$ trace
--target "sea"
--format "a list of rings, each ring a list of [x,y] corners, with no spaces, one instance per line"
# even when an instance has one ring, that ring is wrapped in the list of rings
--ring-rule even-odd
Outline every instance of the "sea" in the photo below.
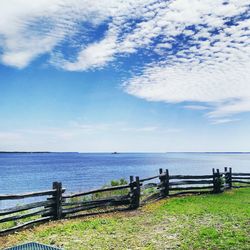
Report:
[[[85,191],[101,187],[113,180],[117,180],[121,178],[128,180],[131,175],[143,178],[159,174],[159,168],[168,169],[170,174],[190,174],[195,175],[212,173],[212,168],[217,168],[223,171],[224,167],[232,167],[233,172],[250,172],[250,154],[246,153],[119,153],[115,154],[109,153],[0,153],[0,194],[18,194],[27,192],[47,190],[51,189],[54,181],[62,182],[63,187],[70,193],[81,191]]]

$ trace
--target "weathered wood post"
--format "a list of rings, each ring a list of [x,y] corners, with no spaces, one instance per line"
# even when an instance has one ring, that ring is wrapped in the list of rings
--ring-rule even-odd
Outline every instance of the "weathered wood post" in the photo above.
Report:
[[[132,191],[133,190],[133,186],[131,185],[134,181],[134,176],[130,176],[130,190]]]
[[[232,186],[232,169],[230,166],[228,176],[228,181],[229,187],[231,190]]]
[[[159,170],[159,178],[160,182],[159,186],[160,190],[160,197],[164,197],[165,195],[164,188],[165,190],[165,176],[163,174],[163,170],[161,167]]]
[[[224,189],[222,189],[222,183],[223,185],[222,181],[223,183],[222,175],[220,173],[219,169],[217,169],[217,181],[218,185],[217,183],[218,187],[218,193],[220,193],[224,191]]]
[[[133,201],[133,196],[134,182],[134,177],[132,176],[130,176],[130,184],[129,182],[130,188],[129,196],[130,198],[130,204],[129,208],[132,209]]]
[[[134,176],[130,176],[130,193],[129,193],[131,201],[130,203],[130,207],[128,208],[133,209],[134,209],[134,187],[135,185],[134,180]]]
[[[213,167],[212,171],[213,177],[213,193],[216,193],[216,180],[215,182],[216,179],[215,170]]]
[[[137,209],[140,205],[140,192],[141,190],[140,185],[140,181],[138,176],[136,176],[136,192],[135,190],[136,194],[136,198],[135,201],[136,203],[135,204]]]
[[[166,196],[170,195],[169,194],[169,172],[167,168],[166,170]]]
[[[215,173],[215,169],[213,167],[213,191],[214,193],[218,193],[222,192],[221,187],[222,184],[221,175],[218,168]]]
[[[131,200],[130,209],[137,209],[139,207],[140,203],[140,181],[138,175],[135,180],[134,182],[134,177],[132,176],[130,176],[130,194]]]
[[[159,171],[160,187],[160,197],[165,197],[169,195],[169,176],[168,171],[167,169],[165,173],[163,173],[163,171],[160,167]]]
[[[53,188],[55,191],[52,197],[53,201],[55,202],[53,206],[53,215],[55,220],[61,219],[62,217],[62,183],[60,182],[53,182]]]
[[[224,186],[227,190],[228,186],[228,171],[227,167],[224,167],[224,178],[225,182]]]
[[[217,175],[214,168],[213,169],[213,191],[214,193],[218,193],[218,188],[217,179]]]

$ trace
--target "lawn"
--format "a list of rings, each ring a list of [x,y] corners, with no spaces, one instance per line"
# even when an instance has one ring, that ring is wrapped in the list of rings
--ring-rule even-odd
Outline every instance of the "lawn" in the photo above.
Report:
[[[229,191],[216,195],[206,195],[178,197],[166,199],[147,205],[135,211],[117,213],[95,217],[61,221],[48,223],[7,236],[0,238],[0,244],[2,248],[30,241],[34,241],[57,246],[72,250],[95,249],[186,249],[233,249],[237,250],[244,249],[250,249],[250,188],[243,188]]]

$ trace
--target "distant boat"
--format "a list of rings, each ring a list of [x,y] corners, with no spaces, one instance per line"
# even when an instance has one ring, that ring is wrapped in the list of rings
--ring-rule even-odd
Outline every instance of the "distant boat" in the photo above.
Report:
[[[118,154],[118,152],[114,152],[111,154]]]

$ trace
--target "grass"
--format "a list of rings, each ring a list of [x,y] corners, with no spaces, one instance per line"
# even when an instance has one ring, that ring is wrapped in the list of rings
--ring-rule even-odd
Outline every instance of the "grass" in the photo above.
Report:
[[[0,238],[0,245],[2,248],[31,241],[37,241],[43,243],[62,247],[66,250],[103,249],[186,249],[212,249],[210,250],[222,249],[231,250],[250,249],[250,188],[245,188],[225,192],[217,195],[209,195],[189,196],[166,199],[153,203],[147,205],[135,211],[104,215],[97,217],[52,222],[19,232],[18,233]]]

